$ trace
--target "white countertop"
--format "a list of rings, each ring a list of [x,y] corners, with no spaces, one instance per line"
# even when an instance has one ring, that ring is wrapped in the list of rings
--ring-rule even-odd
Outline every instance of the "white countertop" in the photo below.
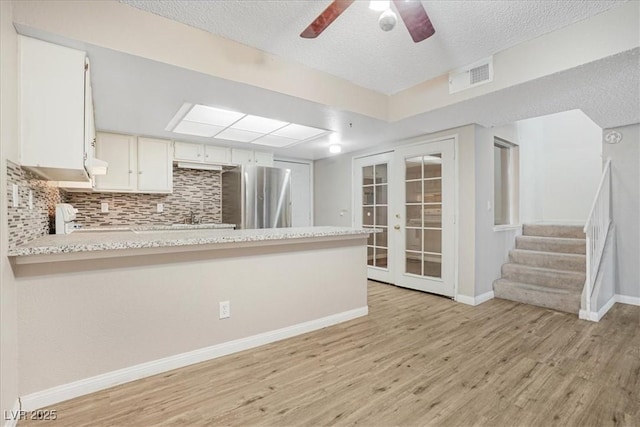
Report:
[[[11,257],[25,257],[37,255],[68,254],[83,252],[107,251],[128,249],[174,247],[185,246],[284,240],[347,236],[365,236],[378,230],[343,227],[304,227],[292,228],[235,230],[229,229],[212,229],[208,227],[194,229],[194,226],[184,229],[169,226],[159,229],[154,226],[134,227],[128,230],[121,227],[114,227],[110,229],[102,227],[93,231],[87,230],[64,235],[48,235],[9,250],[7,254]]]

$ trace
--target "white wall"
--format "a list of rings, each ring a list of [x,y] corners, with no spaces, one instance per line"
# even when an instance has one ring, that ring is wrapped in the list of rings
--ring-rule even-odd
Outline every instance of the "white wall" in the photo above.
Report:
[[[520,144],[521,204],[520,216],[523,223],[540,221],[583,224],[586,220],[595,195],[602,171],[601,142],[602,130],[578,109],[566,112],[516,122]]]
[[[314,225],[321,226],[352,226],[352,158],[355,156],[351,153],[328,158],[314,162]]]
[[[616,226],[616,252],[617,259],[616,294],[636,298],[636,303],[640,303],[640,123],[615,129],[623,134],[623,140],[617,144],[603,144],[603,157],[612,159],[612,210],[613,220]]]
[[[510,125],[502,127],[489,129],[476,126],[475,147],[475,185],[476,196],[475,201],[476,207],[475,242],[476,246],[475,275],[475,284],[474,295],[479,296],[493,291],[493,282],[501,276],[501,265],[507,262],[509,250],[513,249],[516,234],[520,233],[520,229],[494,229],[494,138],[498,137],[504,140],[517,145],[519,143],[516,125]]]
[[[6,164],[7,158],[17,163],[19,150],[18,135],[17,82],[17,37],[12,24],[13,10],[13,2],[5,1],[0,1],[0,144],[0,194],[2,194],[0,206],[0,376],[0,410],[2,414],[13,409],[19,393],[18,361],[17,310],[17,288],[10,265],[6,256],[8,243],[6,192]]]

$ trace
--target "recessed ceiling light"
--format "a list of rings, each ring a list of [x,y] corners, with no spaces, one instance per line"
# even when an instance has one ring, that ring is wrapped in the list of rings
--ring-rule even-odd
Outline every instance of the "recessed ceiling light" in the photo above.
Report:
[[[224,127],[229,126],[244,116],[245,114],[233,111],[196,104],[183,119],[189,121]]]
[[[215,126],[207,124],[194,122],[183,120],[173,129],[173,132],[178,133],[190,135],[200,136],[207,137],[211,137],[215,135],[225,128],[221,126]]]
[[[322,134],[328,132],[328,131],[322,129],[314,128],[296,124],[289,124],[289,125],[275,131],[271,134],[273,135],[300,140],[305,140]]]
[[[331,145],[330,144],[329,149],[330,153],[335,154],[339,153],[343,150],[342,149],[341,145],[335,144]]]
[[[254,132],[258,132],[264,134],[268,134],[289,124],[287,122],[280,121],[258,116],[251,115],[247,115],[232,125],[231,128]]]
[[[229,127],[215,136],[216,139],[223,139],[242,142],[250,142],[264,135],[263,133],[252,132],[243,130],[235,129],[233,127]]]
[[[273,134],[269,134],[262,137],[251,142],[254,144],[256,144],[280,148],[286,147],[300,142],[299,140],[277,136]]]

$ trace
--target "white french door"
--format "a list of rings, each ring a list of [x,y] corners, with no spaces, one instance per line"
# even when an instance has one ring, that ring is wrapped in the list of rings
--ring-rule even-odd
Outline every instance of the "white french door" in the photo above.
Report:
[[[394,254],[390,249],[394,244],[388,239],[393,237],[389,232],[390,207],[389,202],[389,180],[392,170],[391,162],[393,158],[393,153],[385,153],[354,160],[354,196],[356,209],[355,222],[356,227],[371,228],[378,228],[380,232],[370,234],[367,247],[368,278],[393,284],[394,278]]]
[[[393,228],[395,245],[394,252],[396,263],[395,284],[401,286],[447,296],[454,297],[455,265],[455,188],[454,139],[421,144],[399,149],[395,153],[393,166],[394,172],[394,183],[392,201],[394,216]]]
[[[413,145],[397,149],[393,152],[361,158],[354,160],[355,205],[356,209],[355,226],[378,228],[381,232],[372,234],[369,239],[367,259],[369,278],[427,292],[448,296],[455,296],[455,189],[454,138],[444,140]]]

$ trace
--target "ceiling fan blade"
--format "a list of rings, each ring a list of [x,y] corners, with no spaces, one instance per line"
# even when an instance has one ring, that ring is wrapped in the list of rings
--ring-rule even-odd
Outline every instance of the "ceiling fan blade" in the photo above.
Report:
[[[315,38],[320,34],[341,14],[355,1],[353,0],[335,0],[299,35],[304,38]]]
[[[404,0],[393,0],[394,4],[406,26],[414,42],[417,43],[430,37],[435,34],[435,30],[421,2],[420,1]]]

